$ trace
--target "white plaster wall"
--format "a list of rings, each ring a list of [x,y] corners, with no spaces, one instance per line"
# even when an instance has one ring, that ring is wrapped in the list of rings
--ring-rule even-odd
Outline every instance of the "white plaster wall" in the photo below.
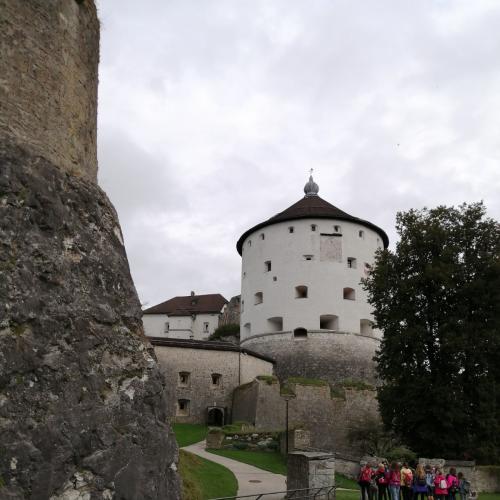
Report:
[[[144,314],[142,319],[146,336],[155,337],[186,339],[205,340],[213,333],[218,326],[219,315],[214,313],[212,314],[197,314],[193,321],[191,316],[169,316],[165,314]],[[208,332],[204,332],[204,322],[209,323]],[[169,322],[169,332],[165,334],[165,323]]]
[[[370,304],[359,282],[365,275],[365,263],[373,264],[375,250],[383,247],[383,241],[378,233],[360,224],[332,219],[315,219],[311,218],[284,222],[269,226],[250,234],[244,242],[242,260],[242,294],[243,308],[241,316],[241,340],[271,331],[266,319],[273,317],[283,317],[283,331],[291,331],[299,327],[317,331],[320,327],[320,316],[330,314],[338,316],[338,331],[360,333],[360,319],[372,319]],[[320,260],[320,233],[333,234],[335,224],[341,227],[342,256],[340,262]],[[295,299],[295,288],[298,284],[308,286],[308,299]],[[354,288],[357,298],[353,301],[343,298],[343,287]],[[263,304],[254,305],[255,292],[263,292]],[[348,268],[347,257],[357,258],[357,268]],[[265,261],[271,261],[271,272],[265,272]],[[303,255],[312,255],[314,260],[306,261]],[[245,327],[246,323],[251,325],[250,335]],[[380,332],[374,331],[373,335],[380,338]],[[363,231],[365,237],[359,238],[359,231]],[[316,224],[316,231],[311,230],[311,224]],[[294,233],[289,232],[289,226],[294,226]],[[266,239],[260,238],[263,233]]]

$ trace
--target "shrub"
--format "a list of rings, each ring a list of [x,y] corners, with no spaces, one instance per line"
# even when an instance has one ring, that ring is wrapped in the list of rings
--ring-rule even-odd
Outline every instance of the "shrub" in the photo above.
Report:
[[[416,453],[412,451],[412,450],[405,446],[399,446],[390,450],[386,453],[386,457],[389,462],[393,461],[406,462],[411,462],[415,461],[417,457]]]
[[[234,448],[238,450],[244,450],[248,448],[248,443],[244,442],[234,442],[233,445]]]
[[[210,335],[209,340],[218,340],[230,336],[234,336],[239,338],[240,334],[240,328],[239,324],[228,324],[226,325],[220,326],[215,330],[213,334]]]

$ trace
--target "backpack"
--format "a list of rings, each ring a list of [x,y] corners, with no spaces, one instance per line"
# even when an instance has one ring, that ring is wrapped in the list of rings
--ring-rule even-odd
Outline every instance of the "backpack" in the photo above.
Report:
[[[434,478],[432,473],[427,472],[426,475],[426,483],[429,488],[434,488]]]
[[[470,491],[470,482],[464,479],[463,481],[462,488],[465,493],[469,493]]]
[[[369,483],[371,480],[372,475],[372,471],[371,468],[367,467],[366,467],[362,469],[360,475],[360,482],[364,482]]]
[[[416,482],[418,486],[426,486],[427,484],[426,476],[424,474],[424,477],[418,477],[416,478]]]
[[[444,478],[439,481],[439,488],[443,490],[447,489],[447,483],[446,478],[445,480]]]
[[[404,473],[404,485],[407,486],[411,486],[412,484],[413,479],[413,475],[411,471]]]

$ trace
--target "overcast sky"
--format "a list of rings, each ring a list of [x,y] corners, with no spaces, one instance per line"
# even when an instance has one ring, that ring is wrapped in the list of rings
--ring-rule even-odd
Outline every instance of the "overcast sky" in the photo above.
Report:
[[[133,277],[142,302],[151,305],[194,290],[198,293],[221,293],[228,299],[240,291],[240,258],[234,246],[242,232],[300,200],[311,167],[323,198],[349,213],[382,226],[393,242],[396,211],[485,200],[490,215],[500,220],[500,3],[496,0],[431,1],[421,0],[299,0],[99,0],[98,5],[102,27],[99,99],[99,180],[118,210]]]

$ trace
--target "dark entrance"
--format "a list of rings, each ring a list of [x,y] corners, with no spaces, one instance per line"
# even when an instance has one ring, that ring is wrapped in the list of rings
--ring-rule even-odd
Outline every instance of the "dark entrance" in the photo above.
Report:
[[[220,427],[224,425],[225,409],[218,407],[209,407],[207,415],[207,425],[212,426]]]

